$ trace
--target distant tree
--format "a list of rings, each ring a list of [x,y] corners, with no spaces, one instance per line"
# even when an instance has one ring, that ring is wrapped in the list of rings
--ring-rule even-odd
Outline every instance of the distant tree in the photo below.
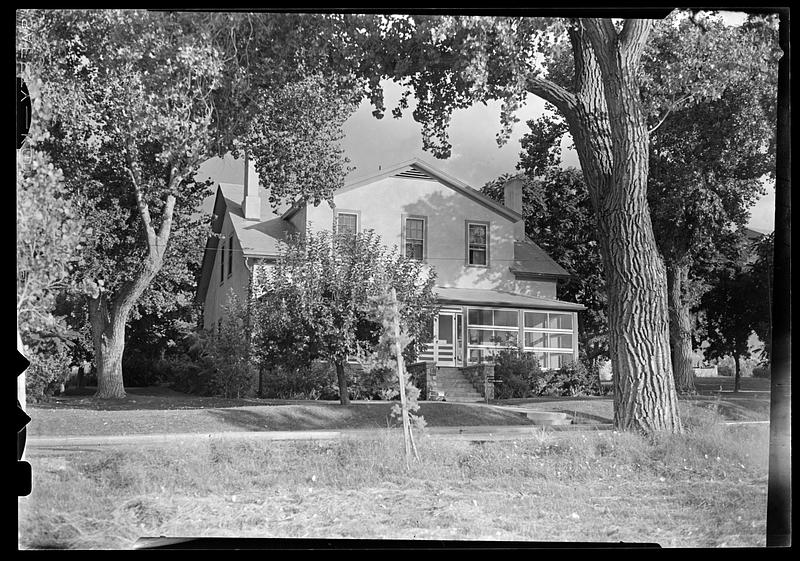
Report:
[[[753,246],[754,260],[748,264],[749,273],[752,280],[754,291],[751,297],[756,317],[754,328],[756,334],[763,343],[760,359],[765,362],[771,361],[772,353],[772,313],[773,291],[772,283],[773,271],[774,232],[760,238]]]
[[[756,304],[758,299],[755,295],[757,279],[750,268],[737,261],[729,262],[727,269],[723,271],[699,301],[702,312],[699,316],[701,338],[709,344],[704,350],[706,356],[712,359],[719,359],[729,355],[734,359],[735,365],[734,391],[738,391],[740,386],[740,360],[749,357],[751,353],[748,342],[751,335],[756,329],[762,317],[763,305]]]
[[[326,360],[335,366],[342,405],[349,405],[349,398],[344,366],[349,358],[371,353],[380,340],[382,319],[374,317],[370,299],[391,287],[396,290],[401,309],[402,330],[413,342],[404,348],[409,360],[415,357],[433,335],[427,330],[436,312],[435,298],[432,291],[435,281],[435,274],[421,262],[407,258],[381,244],[380,238],[371,231],[353,234],[322,231],[291,239],[282,246],[277,263],[259,274],[255,281],[261,292],[253,306],[255,350],[261,364],[267,367],[282,365],[292,368],[305,367],[315,360]]]
[[[530,121],[532,132],[523,136],[522,145],[528,150],[522,153],[518,167],[524,171],[523,206],[526,234],[572,275],[570,279],[558,282],[558,298],[579,302],[588,308],[579,313],[579,351],[588,362],[608,356],[606,298],[603,271],[589,195],[580,171],[573,168],[563,169],[552,165],[548,166],[545,158],[532,158],[533,145],[544,148],[543,152],[555,156],[548,146],[554,139],[546,137],[542,143],[534,142],[538,135],[538,121]],[[506,175],[486,184],[482,191],[496,200],[502,201],[504,183],[510,177]],[[535,176],[535,169],[541,175]]]
[[[676,387],[679,392],[694,392],[691,339],[692,321],[690,309],[696,305],[709,280],[717,276],[713,262],[730,258],[725,251],[735,246],[736,233],[748,223],[750,208],[764,191],[763,180],[774,173],[775,155],[776,29],[772,22],[759,18],[751,19],[744,27],[731,27],[713,19],[699,18],[658,27],[645,57],[643,67],[646,78],[641,92],[649,105],[663,105],[666,97],[692,96],[675,77],[676,71],[690,72],[731,63],[730,45],[737,42],[746,45],[750,55],[740,65],[738,72],[730,74],[719,97],[686,103],[681,107],[667,109],[664,116],[653,114],[651,120],[648,198],[656,241],[665,262],[667,274],[671,355]],[[706,47],[702,53],[697,51],[698,43]]]

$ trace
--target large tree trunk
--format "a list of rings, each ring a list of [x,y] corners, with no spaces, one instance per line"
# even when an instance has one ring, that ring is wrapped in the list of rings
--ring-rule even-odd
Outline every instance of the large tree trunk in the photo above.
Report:
[[[740,357],[737,353],[733,357],[735,363],[734,386],[734,390],[733,388],[734,393],[738,393],[740,386],[740,378],[741,374],[740,367]]]
[[[340,362],[336,362],[335,365],[340,396],[340,403],[345,406],[349,406],[350,402],[348,393],[348,389],[345,371],[344,368],[344,364]]]
[[[576,96],[560,93],[550,98],[565,115],[576,147],[594,208],[608,295],[609,347],[613,371],[614,403],[614,427],[621,430],[681,432],[670,354],[666,272],[655,242],[647,199],[649,141],[645,118],[640,109],[636,74],[640,55],[650,29],[649,22],[628,20],[619,36],[610,20],[580,20],[570,31],[576,67]]]
[[[89,310],[95,354],[98,384],[95,397],[103,399],[121,399],[125,397],[122,369],[122,359],[125,343],[125,328],[131,310],[141,295],[150,284],[161,267],[163,253],[146,258],[143,268],[135,278],[124,283],[117,292],[113,302],[109,302],[104,293],[90,300]]]
[[[692,362],[693,355],[691,342],[692,324],[690,309],[684,298],[683,291],[688,281],[688,266],[671,264],[667,267],[668,281],[669,313],[670,341],[673,373],[677,392],[691,394],[696,392]]]
[[[101,296],[91,302],[89,308],[95,354],[95,363],[97,371],[98,386],[95,397],[105,399],[123,399],[126,395],[124,388],[122,372],[122,356],[124,349],[125,323],[128,317],[122,318],[118,314],[110,315],[105,297]]]

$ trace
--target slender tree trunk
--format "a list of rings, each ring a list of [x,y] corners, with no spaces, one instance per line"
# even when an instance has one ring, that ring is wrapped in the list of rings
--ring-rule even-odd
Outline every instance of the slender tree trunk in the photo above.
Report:
[[[733,388],[734,393],[738,393],[740,386],[740,357],[737,353],[733,356],[735,364],[734,385],[734,390]]]
[[[688,265],[671,264],[667,268],[671,359],[676,389],[678,393],[696,393],[692,363],[692,348],[691,344],[692,324],[689,306],[685,301],[683,289],[688,281]]]
[[[340,403],[345,406],[349,406],[350,402],[349,398],[348,391],[346,376],[344,368],[344,364],[340,362],[336,362],[335,365],[340,395]]]

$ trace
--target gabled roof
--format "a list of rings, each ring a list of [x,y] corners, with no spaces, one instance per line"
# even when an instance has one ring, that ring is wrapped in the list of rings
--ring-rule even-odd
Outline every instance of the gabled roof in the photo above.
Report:
[[[514,262],[510,269],[517,278],[543,278],[556,279],[560,278],[567,279],[573,276],[555,261],[531,239],[526,237],[525,241],[521,242],[517,241],[514,242]]]
[[[274,213],[268,202],[268,194],[263,187],[259,187],[261,203],[261,218],[272,217],[262,221],[245,220],[241,206],[245,188],[238,184],[220,183],[217,190],[212,217],[212,232],[217,235],[221,232],[226,213],[230,218],[235,237],[238,241],[244,257],[275,258],[278,254],[278,244],[285,239],[287,235],[296,232],[295,226]],[[201,303],[205,299],[220,239],[216,236],[210,236],[206,244],[201,271],[201,277],[198,284],[197,298]]]
[[[344,193],[367,184],[375,182],[388,177],[396,176],[419,179],[427,179],[438,181],[459,193],[501,215],[512,222],[516,222],[522,219],[521,215],[515,211],[497,202],[475,189],[419,158],[412,158],[370,175],[350,180],[334,194]],[[300,203],[292,206],[281,218],[287,219],[300,209],[304,203]]]

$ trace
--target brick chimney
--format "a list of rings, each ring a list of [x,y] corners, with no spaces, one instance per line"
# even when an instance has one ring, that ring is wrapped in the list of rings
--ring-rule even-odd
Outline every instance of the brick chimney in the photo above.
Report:
[[[508,180],[504,185],[504,205],[508,208],[517,212],[517,213],[522,214],[522,197],[523,179],[516,177]]]
[[[523,179],[518,176],[508,180],[504,185],[504,206],[522,215],[522,208],[523,206],[522,199]],[[525,241],[525,231],[524,220],[520,219],[514,226],[514,236],[517,241]]]
[[[245,158],[244,163],[245,167],[244,176],[244,194],[242,204],[242,209],[245,219],[261,221],[261,200],[259,194],[259,179],[255,167],[254,161],[245,153]]]

